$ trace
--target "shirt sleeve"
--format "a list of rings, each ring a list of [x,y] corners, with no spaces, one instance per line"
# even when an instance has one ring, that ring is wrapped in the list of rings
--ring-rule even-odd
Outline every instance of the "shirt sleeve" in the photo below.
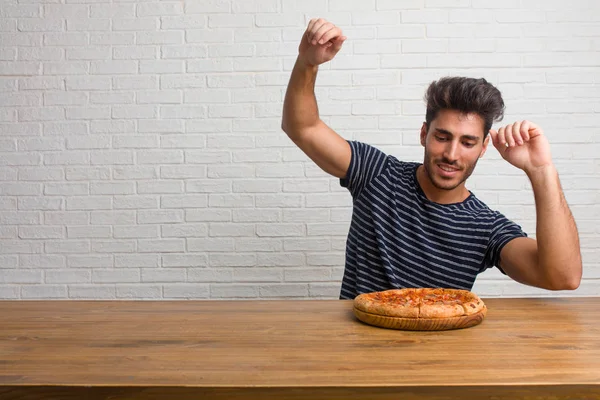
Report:
[[[388,156],[380,150],[370,145],[361,142],[353,141],[348,141],[351,149],[351,159],[349,167],[345,177],[340,179],[340,185],[347,188],[354,198],[358,197],[371,181],[380,174],[387,160]]]
[[[513,239],[523,237],[527,237],[527,235],[518,224],[514,223],[498,212],[496,212],[497,217],[494,223],[485,258],[485,269],[496,266],[502,273],[506,275],[500,266],[500,254],[504,246]]]

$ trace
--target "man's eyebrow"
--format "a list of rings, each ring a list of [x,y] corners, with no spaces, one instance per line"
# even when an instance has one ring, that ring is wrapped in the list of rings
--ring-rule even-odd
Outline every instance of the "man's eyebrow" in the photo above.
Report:
[[[479,137],[472,135],[462,135],[461,138],[462,138],[475,141],[476,142],[480,141],[479,140]],[[454,135],[453,133],[447,130],[440,128],[436,128],[436,132],[437,131],[440,133],[448,135],[453,137]]]

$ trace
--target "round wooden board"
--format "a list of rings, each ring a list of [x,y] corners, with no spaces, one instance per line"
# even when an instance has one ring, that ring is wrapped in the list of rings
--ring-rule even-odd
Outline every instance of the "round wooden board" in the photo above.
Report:
[[[383,316],[369,313],[353,308],[355,316],[361,321],[374,326],[391,329],[408,330],[433,331],[459,329],[471,327],[480,324],[483,320],[487,312],[487,309],[484,304],[484,308],[479,312],[473,315],[449,318],[407,318]]]

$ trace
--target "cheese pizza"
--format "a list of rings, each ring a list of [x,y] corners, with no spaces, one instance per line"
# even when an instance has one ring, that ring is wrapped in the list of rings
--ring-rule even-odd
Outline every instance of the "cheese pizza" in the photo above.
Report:
[[[437,288],[408,288],[406,289],[395,289],[358,295],[354,300],[354,312],[357,317],[364,322],[380,326],[401,329],[432,330],[453,329],[466,327],[475,325],[481,322],[487,311],[485,304],[475,293],[465,290]]]

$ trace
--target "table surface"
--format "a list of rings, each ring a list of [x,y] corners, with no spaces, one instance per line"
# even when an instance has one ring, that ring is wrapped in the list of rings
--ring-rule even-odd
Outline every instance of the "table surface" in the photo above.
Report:
[[[481,325],[466,329],[434,332],[399,331],[370,326],[356,320],[352,312],[352,302],[336,300],[204,301],[0,301],[0,386],[139,386],[225,388],[379,387],[518,386],[536,385],[600,387],[600,297],[583,298],[484,299],[489,311]]]

